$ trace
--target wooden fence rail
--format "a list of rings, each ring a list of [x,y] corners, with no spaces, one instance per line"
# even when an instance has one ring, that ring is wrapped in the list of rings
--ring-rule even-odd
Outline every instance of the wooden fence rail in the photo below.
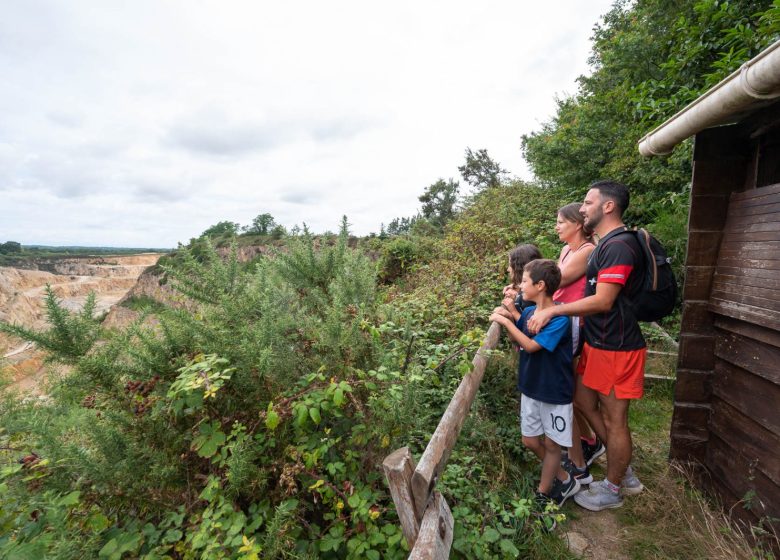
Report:
[[[465,375],[443,415],[420,460],[416,466],[408,448],[404,447],[396,450],[385,458],[383,467],[404,534],[411,549],[409,559],[424,560],[440,560],[448,558],[453,538],[453,518],[445,499],[434,487],[445,467],[484,375],[488,360],[487,351],[495,349],[500,338],[501,328],[498,323],[491,323],[485,341],[473,359],[473,370]]]

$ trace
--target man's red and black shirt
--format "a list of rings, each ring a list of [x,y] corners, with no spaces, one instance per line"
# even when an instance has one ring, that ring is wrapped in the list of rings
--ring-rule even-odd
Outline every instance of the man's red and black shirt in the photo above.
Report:
[[[596,294],[596,283],[614,283],[623,286],[610,311],[584,317],[583,339],[592,347],[607,350],[636,350],[646,346],[639,324],[632,311],[627,299],[633,295],[640,289],[644,266],[642,252],[635,236],[625,230],[623,226],[610,232],[600,240],[595,250],[591,254],[587,265],[585,297]]]

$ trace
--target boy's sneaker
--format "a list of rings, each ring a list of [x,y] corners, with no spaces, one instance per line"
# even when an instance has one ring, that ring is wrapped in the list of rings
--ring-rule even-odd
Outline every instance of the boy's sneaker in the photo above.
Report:
[[[559,506],[562,506],[569,497],[575,495],[580,489],[580,482],[574,476],[570,475],[568,483],[561,481],[556,477],[553,482],[552,488],[550,494],[551,499]]]
[[[574,497],[575,502],[582,507],[591,511],[600,511],[605,509],[621,507],[623,505],[623,501],[619,494],[609,489],[606,485],[606,480],[593,482],[590,486],[588,490],[581,492]]]
[[[642,492],[644,486],[635,474],[630,466],[629,466],[624,476],[620,486],[620,494],[624,496],[629,496],[636,495]]]
[[[557,526],[556,516],[558,507],[550,496],[540,492],[536,492],[535,497],[535,509],[534,514],[537,519],[537,523],[544,532],[552,532]]]
[[[586,439],[582,438],[581,443],[586,466],[591,466],[595,459],[606,453],[606,448],[600,439],[596,436],[594,444],[590,444]]]
[[[581,469],[575,465],[573,461],[569,458],[567,458],[562,461],[562,467],[569,475],[577,480],[581,485],[586,484],[590,484],[593,480],[592,476],[587,465]]]

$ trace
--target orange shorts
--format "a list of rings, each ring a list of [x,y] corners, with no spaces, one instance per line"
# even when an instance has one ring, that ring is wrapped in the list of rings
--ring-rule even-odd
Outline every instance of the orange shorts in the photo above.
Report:
[[[637,399],[642,397],[643,393],[644,369],[646,358],[646,348],[627,351],[613,351],[598,349],[585,343],[582,352],[576,371],[580,374],[584,385],[605,395],[609,395],[614,388],[616,398],[623,399]]]

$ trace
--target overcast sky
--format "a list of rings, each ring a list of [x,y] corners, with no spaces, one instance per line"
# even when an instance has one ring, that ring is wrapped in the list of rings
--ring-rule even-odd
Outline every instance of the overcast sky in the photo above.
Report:
[[[421,192],[439,178],[457,178],[466,147],[483,148],[515,176],[530,178],[520,150],[520,135],[536,130],[554,113],[554,98],[576,93],[576,76],[586,73],[592,27],[612,4],[607,0],[378,2],[158,1],[0,0],[0,239],[30,244],[172,247],[224,219],[246,224],[265,211],[286,227],[306,222],[314,231],[337,230],[341,215],[347,214],[353,233],[368,234],[393,218],[415,214]]]

